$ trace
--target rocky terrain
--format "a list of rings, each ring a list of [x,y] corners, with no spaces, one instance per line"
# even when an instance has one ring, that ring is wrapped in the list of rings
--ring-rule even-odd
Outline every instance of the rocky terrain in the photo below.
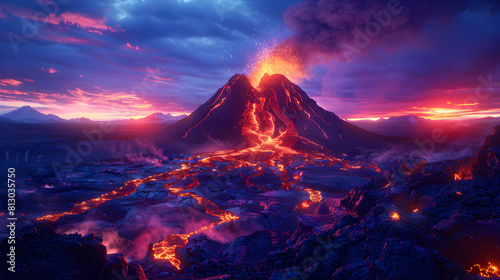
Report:
[[[109,211],[118,204],[127,205],[123,198],[109,201],[107,207],[100,207],[99,213],[88,211],[84,214],[69,216],[54,223],[47,221],[36,221],[20,230],[17,245],[19,249],[18,279],[478,279],[499,274],[489,265],[499,261],[500,211],[500,126],[494,133],[486,138],[476,158],[430,164],[420,159],[402,159],[390,170],[375,176],[359,186],[344,188],[345,196],[339,196],[325,190],[334,186],[325,179],[304,176],[295,184],[322,187],[323,196],[320,202],[312,202],[301,194],[305,191],[282,190],[277,186],[272,190],[237,193],[236,178],[227,178],[229,193],[223,190],[219,195],[225,199],[210,197],[224,209],[230,208],[222,202],[241,206],[240,210],[231,210],[241,218],[218,226],[211,232],[193,234],[184,246],[176,248],[176,253],[182,265],[178,270],[167,260],[154,259],[151,244],[144,258],[130,262],[120,253],[109,254],[102,244],[103,239],[91,233],[86,235],[56,233],[63,224],[70,224],[89,216],[110,215]],[[143,188],[126,198],[130,201],[154,196]],[[192,199],[181,197],[182,203],[193,205]],[[296,207],[302,202],[310,202],[307,208]],[[1,247],[6,255],[7,247],[5,238]],[[220,238],[231,232],[235,238]],[[257,178],[262,182],[268,174]]]

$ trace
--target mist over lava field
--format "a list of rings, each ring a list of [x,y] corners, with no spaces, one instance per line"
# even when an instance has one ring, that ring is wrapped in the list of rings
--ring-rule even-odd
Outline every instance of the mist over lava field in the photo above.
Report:
[[[52,0],[32,2],[7,0],[0,3],[0,44],[2,63],[0,67],[0,164],[6,187],[0,189],[0,279],[151,279],[194,279],[215,280],[250,279],[500,279],[500,55],[500,5],[495,1],[356,0],[348,1],[305,0],[283,1],[198,0],[77,2]]]

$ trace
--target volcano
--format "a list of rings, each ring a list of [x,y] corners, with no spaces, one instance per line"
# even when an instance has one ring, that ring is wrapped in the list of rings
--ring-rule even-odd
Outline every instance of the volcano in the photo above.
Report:
[[[167,128],[159,132],[156,136],[159,145],[167,151],[174,148],[191,147],[195,146],[200,147],[215,145],[219,149],[223,147],[228,149],[245,148],[256,146],[285,147],[296,149],[323,149],[336,152],[353,152],[360,149],[378,149],[395,142],[394,138],[385,137],[369,132],[344,121],[333,113],[323,109],[298,86],[294,84],[281,74],[264,75],[257,88],[253,87],[247,77],[241,73],[234,76],[207,101],[191,114]]]

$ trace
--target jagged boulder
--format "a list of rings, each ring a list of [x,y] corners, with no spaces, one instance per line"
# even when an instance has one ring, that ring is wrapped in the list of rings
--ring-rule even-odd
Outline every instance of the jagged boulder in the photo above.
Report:
[[[283,249],[285,246],[285,242],[289,236],[287,233],[280,230],[260,230],[249,235],[236,238],[233,242],[232,241],[223,253],[222,253],[226,261],[231,262],[248,261],[261,259],[263,255],[265,256],[276,250]]]
[[[354,187],[346,197],[341,200],[340,205],[352,212],[353,212],[358,216],[363,216],[367,214],[377,203],[380,198],[385,194],[379,190],[367,190],[360,187]]]
[[[178,249],[177,252],[180,257],[182,263],[186,264],[190,264],[199,263],[206,259],[219,258],[221,255],[222,246],[204,234],[198,234],[190,237],[188,243],[183,247]]]
[[[461,266],[442,257],[439,252],[422,248],[416,245],[411,241],[402,241],[395,239],[389,239],[385,244],[379,260],[371,262],[369,266],[370,276],[371,279],[416,279],[453,279],[464,280],[468,278],[467,271]],[[335,275],[332,279],[337,279]]]
[[[106,256],[106,248],[102,243],[102,239],[91,234],[84,236],[77,234],[70,234],[66,235],[56,234],[52,226],[46,223],[42,223],[22,228],[18,233],[16,243],[16,279],[100,279],[107,261]],[[10,245],[7,242],[7,238],[1,241],[1,252],[5,256]],[[7,272],[6,262],[2,262],[1,267],[2,273]]]
[[[122,253],[108,255],[108,261],[105,266],[101,280],[113,280],[117,279],[140,280],[147,280],[147,279],[142,268],[139,264],[130,264]]]
[[[479,165],[475,171],[476,175],[481,176],[495,176],[499,174],[500,160],[500,154],[499,150],[500,144],[500,125],[494,128],[493,133],[485,137],[484,141],[482,146],[476,154]]]

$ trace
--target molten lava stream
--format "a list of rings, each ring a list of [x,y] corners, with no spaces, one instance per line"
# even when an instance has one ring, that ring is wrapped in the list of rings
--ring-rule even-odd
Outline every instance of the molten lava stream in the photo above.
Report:
[[[470,270],[466,270],[470,273],[478,274],[483,277],[491,277],[496,276],[500,277],[500,272],[498,268],[490,263],[491,262],[488,262],[489,266],[487,267],[483,267],[479,264],[475,264]]]
[[[43,216],[35,219],[37,221],[44,220],[48,220],[54,222],[60,218],[65,215],[74,215],[82,213],[89,209],[98,207],[104,202],[128,196],[136,191],[137,187],[141,184],[157,180],[167,173],[162,174],[155,175],[145,178],[132,180],[125,183],[124,186],[118,189],[102,195],[100,197],[85,201],[77,204],[73,207],[71,211]]]
[[[168,236],[162,241],[153,245],[153,254],[156,259],[163,259],[167,260],[178,269],[180,269],[181,263],[175,252],[177,248],[185,246],[192,235],[197,234],[223,223],[239,219],[239,218],[230,212],[219,209],[219,207],[207,199],[191,193],[183,193],[177,195],[184,196],[188,195],[197,200],[200,205],[205,205],[206,211],[207,213],[219,218],[221,221],[210,224],[190,233],[180,234],[173,234]]]
[[[310,196],[309,200],[314,203],[317,202],[321,202],[322,198],[321,192],[316,190],[308,189],[308,188],[303,190],[310,194],[308,195]],[[308,208],[310,206],[310,202],[309,201],[305,201],[300,205],[304,208]]]

